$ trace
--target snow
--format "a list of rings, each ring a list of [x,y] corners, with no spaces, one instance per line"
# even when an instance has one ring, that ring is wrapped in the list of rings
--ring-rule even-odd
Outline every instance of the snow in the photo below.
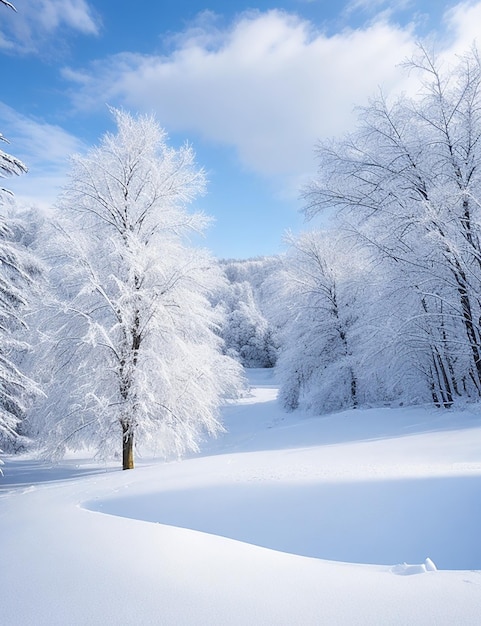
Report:
[[[478,624],[481,607],[481,415],[478,408],[446,412],[423,408],[375,409],[349,411],[318,418],[284,413],[276,402],[277,388],[270,370],[250,370],[252,394],[224,408],[226,434],[205,444],[202,453],[180,461],[162,462],[144,457],[134,471],[121,472],[116,464],[102,465],[77,455],[54,467],[27,457],[6,457],[0,484],[0,616],[4,625],[150,625],[366,625],[417,624],[430,625]]]
[[[431,559],[427,558],[424,563],[420,564],[409,565],[405,563],[396,565],[390,569],[392,573],[400,575],[411,575],[416,574],[425,573],[429,571],[438,571],[435,565]]]

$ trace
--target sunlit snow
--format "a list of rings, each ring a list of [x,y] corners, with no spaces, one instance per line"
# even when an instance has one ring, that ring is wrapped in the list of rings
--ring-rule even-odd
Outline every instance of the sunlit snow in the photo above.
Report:
[[[478,624],[481,611],[481,414],[475,409],[457,411],[411,408],[350,411],[318,418],[282,411],[276,401],[277,389],[270,370],[251,370],[252,395],[224,408],[226,434],[204,445],[203,452],[182,461],[164,462],[143,458],[135,471],[121,472],[116,465],[103,466],[75,457],[53,468],[32,459],[7,457],[0,485],[0,600],[2,624],[123,624],[209,625],[430,624]]]

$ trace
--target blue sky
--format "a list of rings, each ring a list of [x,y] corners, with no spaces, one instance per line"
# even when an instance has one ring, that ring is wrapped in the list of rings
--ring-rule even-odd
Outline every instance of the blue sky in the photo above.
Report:
[[[28,164],[29,174],[7,182],[21,204],[47,206],[52,203],[65,179],[69,153],[87,150],[112,124],[106,105],[121,106],[133,112],[154,112],[176,146],[188,140],[196,151],[198,163],[207,170],[209,181],[208,195],[196,205],[216,219],[204,243],[219,257],[242,258],[281,252],[283,232],[304,229],[298,190],[316,173],[314,149],[317,140],[340,135],[350,130],[355,122],[354,106],[364,104],[380,87],[387,95],[415,89],[399,64],[413,53],[416,41],[433,42],[438,53],[450,57],[468,48],[481,33],[481,1],[416,0],[288,0],[252,2],[215,0],[175,0],[126,2],[107,0],[13,0],[18,13],[0,6],[0,130],[11,142],[9,150]]]

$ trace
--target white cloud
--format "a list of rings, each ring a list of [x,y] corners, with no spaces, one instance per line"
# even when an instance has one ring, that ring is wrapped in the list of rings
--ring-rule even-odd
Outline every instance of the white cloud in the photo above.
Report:
[[[2,18],[0,22],[0,49],[28,53],[45,52],[45,47],[50,46],[52,35],[60,30],[69,29],[85,35],[98,35],[100,24],[99,19],[86,0],[15,0],[15,5],[17,12],[2,10]]]
[[[481,19],[481,2],[468,1],[462,2],[449,9],[445,14],[445,21],[450,39],[449,54],[466,52],[467,47],[476,42],[479,48],[481,45],[481,33],[480,29]]]
[[[191,28],[169,39],[169,52],[163,55],[142,55],[126,52],[99,61],[85,69],[64,69],[64,77],[76,84],[71,96],[77,106],[102,110],[106,103],[125,106],[134,111],[155,111],[162,125],[172,132],[179,132],[195,141],[199,137],[209,142],[234,147],[244,168],[272,179],[282,192],[298,187],[298,180],[315,171],[314,146],[317,139],[340,134],[352,128],[355,119],[354,106],[364,104],[381,86],[386,93],[409,89],[408,77],[398,65],[414,52],[415,26],[400,27],[383,17],[356,29],[348,29],[331,36],[315,30],[312,24],[294,15],[279,11],[244,13],[228,29],[221,29],[212,13],[205,12]],[[477,24],[481,23],[481,2],[462,2],[445,14],[447,36],[444,43],[447,50],[464,50],[470,45]],[[25,132],[25,143],[30,136],[42,155],[42,142],[52,140],[50,147],[60,157],[51,161],[61,166],[62,158],[76,149],[74,138],[59,130],[35,125],[33,131]],[[50,16],[48,23],[54,28],[55,19]],[[68,5],[80,7],[84,5],[72,1]]]
[[[43,26],[46,31],[52,31],[59,27],[62,23],[71,28],[85,34],[98,34],[98,26],[95,20],[91,9],[85,0],[40,0],[40,9],[41,11],[40,20]]]
[[[0,126],[10,143],[7,151],[19,158],[28,166],[29,170],[27,174],[20,177],[12,177],[2,184],[14,192],[19,202],[26,205],[32,205],[45,207],[51,205],[55,200],[65,179],[69,166],[69,156],[74,153],[84,151],[85,147],[79,139],[68,133],[60,127],[42,122],[20,115],[11,108],[0,102]]]
[[[377,13],[383,8],[391,12],[402,10],[414,5],[413,0],[350,0],[347,4],[345,10],[347,14],[357,11],[362,11],[370,13]]]
[[[192,132],[212,142],[234,146],[246,168],[267,175],[295,176],[313,168],[313,147],[317,138],[343,132],[352,125],[354,105],[363,103],[381,85],[389,86],[400,80],[397,65],[412,51],[413,39],[410,31],[379,21],[359,30],[347,30],[331,37],[315,31],[311,24],[293,15],[278,11],[264,13],[254,12],[242,15],[228,30],[221,33],[215,27],[200,29],[197,25],[175,40],[175,48],[166,56],[147,56],[125,53],[96,64],[86,72],[65,71],[65,76],[76,81],[76,104],[80,106],[104,103],[121,104],[136,110],[155,110],[161,123],[171,131]]]

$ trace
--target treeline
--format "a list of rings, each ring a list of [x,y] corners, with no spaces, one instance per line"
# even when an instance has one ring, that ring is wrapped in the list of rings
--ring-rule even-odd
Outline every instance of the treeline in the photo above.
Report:
[[[381,94],[359,111],[357,130],[339,140],[320,143],[317,148],[318,177],[304,189],[305,215],[313,220],[325,211],[334,216],[327,230],[313,230],[297,237],[289,237],[289,250],[280,260],[281,267],[267,278],[263,288],[271,297],[263,309],[274,330],[282,401],[289,410],[301,407],[317,412],[388,403],[427,403],[449,408],[453,403],[480,401],[481,382],[481,64],[475,48],[458,59],[453,67],[444,66],[421,46],[406,68],[420,78],[420,87],[414,98],[405,95],[390,101]]]

